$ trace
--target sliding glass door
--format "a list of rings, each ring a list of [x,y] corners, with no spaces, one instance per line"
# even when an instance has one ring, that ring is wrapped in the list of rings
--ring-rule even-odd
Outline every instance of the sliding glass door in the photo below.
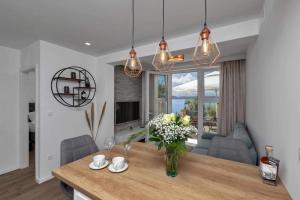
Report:
[[[190,115],[192,120],[192,124],[197,127],[198,127],[198,83],[197,72],[193,71],[192,72],[176,73],[172,74],[172,112],[185,115]]]
[[[192,124],[198,128],[200,136],[204,133],[217,134],[218,116],[219,86],[220,82],[219,78],[220,76],[219,67],[215,67],[210,69],[199,69],[188,71],[172,73],[171,78],[171,95],[172,112],[190,115],[192,120]],[[197,140],[196,138],[193,140],[189,140],[188,142],[196,144]]]
[[[150,73],[152,74],[149,74],[149,120],[153,119],[153,117],[159,114],[164,113],[168,113],[168,79],[167,75]]]
[[[191,116],[192,124],[199,129],[200,137],[202,133],[207,133],[216,134],[217,132],[219,103],[219,89],[220,79],[219,81],[220,74],[218,66],[208,69],[197,69],[189,71],[185,71],[168,74],[160,74],[157,72],[146,72],[146,98],[145,106],[146,112],[145,119],[147,123],[150,120],[155,116],[161,113],[168,113],[172,112],[185,115],[186,114]],[[194,142],[197,142],[196,137]]]
[[[217,134],[218,116],[218,111],[219,103],[218,105],[219,99],[219,86],[220,82],[219,78],[220,74],[218,68],[217,70],[205,71],[204,74],[204,86],[203,107],[203,132]]]

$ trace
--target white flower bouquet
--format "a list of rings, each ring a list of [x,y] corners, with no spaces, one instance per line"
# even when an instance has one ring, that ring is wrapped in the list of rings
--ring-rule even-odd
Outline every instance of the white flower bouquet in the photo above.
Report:
[[[161,114],[157,116],[148,123],[148,125],[150,132],[150,136],[149,140],[157,142],[159,142],[159,147],[161,148],[163,146],[167,147],[169,145],[173,143],[181,142],[185,142],[188,138],[195,136],[198,132],[197,128],[191,125],[191,120],[190,116],[186,115],[187,116],[181,116],[177,114],[173,113],[169,114]]]
[[[198,131],[195,127],[191,125],[191,119],[189,115],[183,116],[178,114],[172,113],[170,114],[161,114],[157,116],[148,123],[149,132],[150,136],[148,140],[153,141],[158,143],[158,147],[159,151],[162,147],[166,147],[166,171],[168,176],[176,177],[177,173],[177,164],[179,156],[183,155],[186,151],[185,141],[189,138],[193,137],[193,136],[197,135]]]

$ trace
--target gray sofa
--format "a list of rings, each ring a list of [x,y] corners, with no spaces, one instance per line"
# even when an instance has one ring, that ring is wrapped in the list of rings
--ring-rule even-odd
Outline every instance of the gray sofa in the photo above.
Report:
[[[201,138],[198,144],[191,152],[202,154],[209,155],[211,156],[239,162],[255,165],[257,164],[258,156],[253,142],[250,137],[245,125],[241,123],[237,123],[232,133],[225,137],[213,134],[204,133]]]

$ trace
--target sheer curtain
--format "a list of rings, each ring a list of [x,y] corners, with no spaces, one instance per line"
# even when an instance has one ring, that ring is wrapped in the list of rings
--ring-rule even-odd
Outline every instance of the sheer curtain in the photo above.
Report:
[[[225,136],[229,134],[233,129],[236,122],[240,122],[245,123],[245,96],[246,94],[245,87],[246,89],[245,76],[246,71],[245,66],[245,60],[237,60],[235,61],[227,61],[223,63],[221,67],[220,80],[220,107],[219,118],[218,133]]]

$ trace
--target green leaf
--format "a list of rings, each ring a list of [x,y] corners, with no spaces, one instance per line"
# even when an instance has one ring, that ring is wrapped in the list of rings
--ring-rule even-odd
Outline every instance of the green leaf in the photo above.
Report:
[[[144,129],[136,133],[131,135],[132,136],[129,136],[127,141],[122,144],[124,145],[129,144],[130,143],[136,139],[137,138],[146,134],[147,130],[148,129]]]
[[[153,135],[155,133],[156,129],[153,127],[149,127],[148,129],[149,135]]]
[[[186,153],[187,149],[184,142],[182,141],[176,141],[178,142],[174,142],[170,144],[166,145],[166,148],[170,151],[172,151],[180,156]]]
[[[160,150],[163,146],[163,142],[160,142],[158,146],[158,150]]]
[[[149,138],[150,141],[159,142],[161,141],[161,138],[160,137],[152,136]]]

